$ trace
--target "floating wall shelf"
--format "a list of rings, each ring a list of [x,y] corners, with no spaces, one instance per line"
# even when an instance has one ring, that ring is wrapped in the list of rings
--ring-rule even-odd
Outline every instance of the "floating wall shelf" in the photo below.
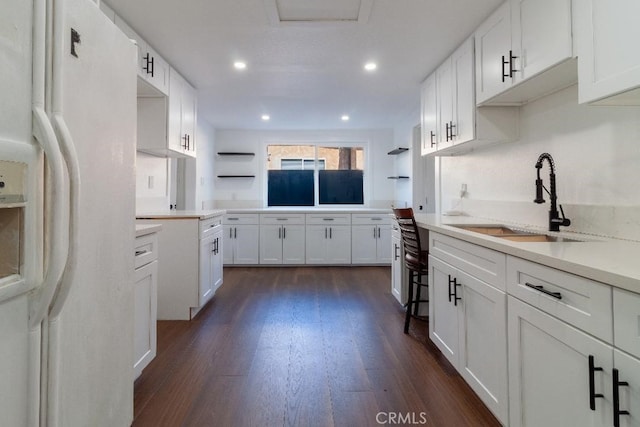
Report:
[[[388,155],[397,155],[401,153],[405,152],[409,150],[409,148],[400,147],[388,152]]]
[[[221,156],[253,156],[256,154],[252,152],[218,152],[217,154]]]
[[[388,179],[408,179],[411,177],[407,176],[389,176]]]
[[[255,178],[255,175],[219,175],[216,177],[221,178]]]

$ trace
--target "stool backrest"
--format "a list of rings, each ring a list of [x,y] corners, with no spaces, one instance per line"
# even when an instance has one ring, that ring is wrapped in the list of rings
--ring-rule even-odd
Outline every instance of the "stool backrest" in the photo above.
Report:
[[[394,214],[398,223],[401,233],[405,255],[405,260],[409,268],[420,269],[420,267],[422,256],[422,251],[419,233],[412,208],[401,208],[397,209],[393,209]]]

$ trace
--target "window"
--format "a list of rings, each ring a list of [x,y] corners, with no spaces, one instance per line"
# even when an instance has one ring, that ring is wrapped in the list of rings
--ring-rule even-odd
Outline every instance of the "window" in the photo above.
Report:
[[[332,146],[326,145],[283,145],[269,144],[267,148],[267,206],[304,206],[327,205],[364,205],[364,147],[342,144]]]

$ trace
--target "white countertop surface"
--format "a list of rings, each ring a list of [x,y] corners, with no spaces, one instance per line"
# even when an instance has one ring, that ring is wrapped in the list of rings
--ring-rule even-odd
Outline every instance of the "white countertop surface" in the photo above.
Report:
[[[146,235],[154,233],[161,231],[163,225],[159,224],[136,224],[136,237],[140,237]]]
[[[266,208],[231,209],[227,209],[226,212],[232,214],[248,214],[255,213],[260,214],[277,213],[281,214],[288,213],[307,213],[312,214],[316,213],[320,214],[337,213],[350,213],[377,214],[392,213],[391,209],[358,208],[339,208],[341,207],[327,208],[301,207],[268,207]]]
[[[463,216],[440,216],[429,214],[415,214],[416,223],[420,227],[511,255],[598,281],[620,288],[640,293],[640,242],[621,240],[568,232],[552,233],[543,229]],[[523,242],[511,241],[465,230],[451,226],[462,224],[485,225],[492,224],[504,224],[513,228],[518,228],[546,234],[586,240],[581,242]]]
[[[136,219],[188,219],[190,218],[203,220],[226,214],[226,210],[215,209],[217,210],[176,210],[154,211],[136,213]]]

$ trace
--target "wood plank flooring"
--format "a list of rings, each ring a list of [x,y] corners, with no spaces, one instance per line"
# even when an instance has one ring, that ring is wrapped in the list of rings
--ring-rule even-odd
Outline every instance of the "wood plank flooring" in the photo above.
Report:
[[[158,321],[158,354],[135,383],[134,426],[349,426],[375,426],[393,419],[387,413],[410,415],[416,424],[431,426],[499,426],[498,422],[428,339],[427,322],[412,320],[410,334],[403,334],[403,309],[390,294],[390,269],[386,267],[290,267],[286,268],[225,268],[223,285],[212,300],[193,321]],[[390,421],[387,425],[401,425]]]

